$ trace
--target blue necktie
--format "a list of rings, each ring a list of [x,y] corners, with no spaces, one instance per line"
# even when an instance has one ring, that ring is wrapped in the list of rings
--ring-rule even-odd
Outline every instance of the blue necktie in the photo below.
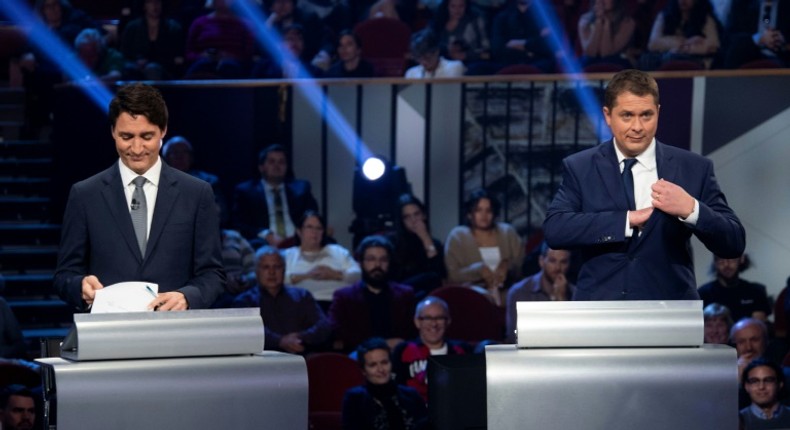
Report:
[[[633,158],[627,158],[623,160],[624,168],[622,172],[622,177],[623,183],[628,201],[629,206],[629,210],[635,210],[636,208],[635,204],[634,183],[634,179],[632,171],[633,166],[637,163],[637,159]]]

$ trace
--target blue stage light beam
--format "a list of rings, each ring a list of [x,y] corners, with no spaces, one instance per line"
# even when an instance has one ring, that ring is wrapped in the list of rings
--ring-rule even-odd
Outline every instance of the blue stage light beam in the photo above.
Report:
[[[259,44],[281,65],[287,62],[298,64],[296,73],[286,77],[299,80],[292,85],[296,90],[301,92],[305,98],[318,113],[323,112],[328,125],[351,154],[357,154],[357,163],[359,164],[373,155],[361,138],[349,124],[329,98],[325,96],[310,74],[289,51],[283,48],[282,38],[276,31],[269,29],[266,23],[266,18],[258,5],[253,0],[236,0],[232,6],[239,16],[247,19],[250,30]]]
[[[111,92],[97,80],[94,74],[81,62],[72,49],[65,45],[42,21],[28,6],[25,1],[15,0],[0,0],[0,10],[5,14],[7,18],[27,31],[27,39],[54,64],[58,66],[64,74],[77,83],[79,87],[103,112],[107,113],[109,103],[112,98]]]
[[[543,0],[534,0],[530,3],[537,13],[538,19],[550,28],[549,40],[552,50],[563,54],[559,59],[562,70],[569,74],[568,78],[577,85],[575,94],[590,123],[597,129],[597,126],[602,119],[602,111],[601,104],[586,83],[580,64],[575,55],[561,37],[566,33],[557,18],[555,11],[550,2]],[[600,136],[605,140],[606,136]],[[604,129],[604,133],[609,132]]]

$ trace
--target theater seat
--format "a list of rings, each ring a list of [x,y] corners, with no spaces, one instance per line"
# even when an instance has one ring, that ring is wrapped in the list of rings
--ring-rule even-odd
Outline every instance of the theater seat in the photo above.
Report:
[[[364,379],[357,363],[346,355],[332,352],[311,354],[305,358],[308,375],[309,398],[308,403],[308,421],[310,430],[342,430],[342,403],[345,392],[352,387],[363,384]]]
[[[499,75],[519,75],[540,74],[545,73],[539,68],[535,66],[527,64],[516,64],[507,66],[501,69],[496,73]]]
[[[447,330],[447,338],[462,340],[472,343],[476,343],[485,340],[493,340],[498,341],[502,340],[504,329],[504,311],[499,309],[485,296],[476,290],[463,286],[444,286],[433,291],[430,295],[441,298],[447,302],[450,309],[451,323]]]
[[[363,21],[355,25],[353,32],[360,39],[362,46],[362,57],[373,65],[377,76],[388,77],[402,77],[405,71],[407,54],[409,50],[411,31],[410,27],[398,19],[388,18],[375,18]]]
[[[704,66],[700,63],[696,61],[682,60],[668,60],[661,65],[658,69],[658,71],[683,71],[704,70]]]
[[[782,68],[781,64],[774,60],[770,59],[759,59],[742,64],[738,69],[773,69]]]

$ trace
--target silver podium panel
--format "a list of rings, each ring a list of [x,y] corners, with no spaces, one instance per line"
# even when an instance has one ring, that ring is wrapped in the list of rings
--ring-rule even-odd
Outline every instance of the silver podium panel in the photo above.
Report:
[[[306,366],[302,356],[266,351],[254,355],[95,361],[78,362],[55,358],[36,360],[44,366],[45,390],[56,399],[55,416],[49,418],[61,429],[167,430],[192,429],[307,429],[308,391]]]
[[[517,349],[515,345],[499,345],[486,347],[487,397],[488,430],[532,429],[571,430],[589,429],[624,430],[665,430],[670,429],[719,430],[735,430],[738,426],[736,351],[731,347],[718,345],[684,348],[579,348]]]

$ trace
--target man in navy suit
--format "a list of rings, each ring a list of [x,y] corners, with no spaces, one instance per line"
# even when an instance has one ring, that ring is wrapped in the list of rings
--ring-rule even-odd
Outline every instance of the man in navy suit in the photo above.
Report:
[[[626,70],[614,75],[606,90],[603,112],[614,139],[570,156],[563,161],[564,169],[562,184],[548,210],[544,226],[545,239],[552,249],[579,249],[583,259],[573,300],[639,300],[698,299],[690,242],[692,233],[713,253],[728,258],[738,258],[745,249],[745,232],[738,218],[728,205],[715,177],[711,160],[696,154],[655,141],[659,112],[658,85],[652,77],[642,71]],[[633,201],[629,203],[627,184],[633,187]],[[632,165],[631,171],[623,173],[626,165]]]
[[[256,245],[268,244],[277,247],[284,239],[295,236],[295,230],[303,214],[308,210],[317,211],[318,205],[312,194],[309,181],[288,178],[288,165],[284,147],[275,143],[261,151],[258,160],[258,167],[261,177],[238,184],[235,188],[231,222],[233,227],[252,243]]]
[[[62,298],[79,310],[84,310],[93,303],[96,291],[107,285],[128,281],[143,281],[159,284],[159,293],[149,306],[162,311],[209,307],[224,288],[225,274],[222,268],[218,214],[211,185],[166,165],[158,155],[166,132],[168,115],[166,104],[158,90],[144,84],[132,84],[119,89],[109,108],[109,118],[119,160],[108,169],[74,185],[71,190],[63,219],[62,235],[54,281],[54,286]],[[142,236],[131,215],[142,206],[138,199],[140,191],[144,194],[144,216],[137,219],[137,225],[145,224]],[[143,190],[137,190],[133,182],[141,182]]]

